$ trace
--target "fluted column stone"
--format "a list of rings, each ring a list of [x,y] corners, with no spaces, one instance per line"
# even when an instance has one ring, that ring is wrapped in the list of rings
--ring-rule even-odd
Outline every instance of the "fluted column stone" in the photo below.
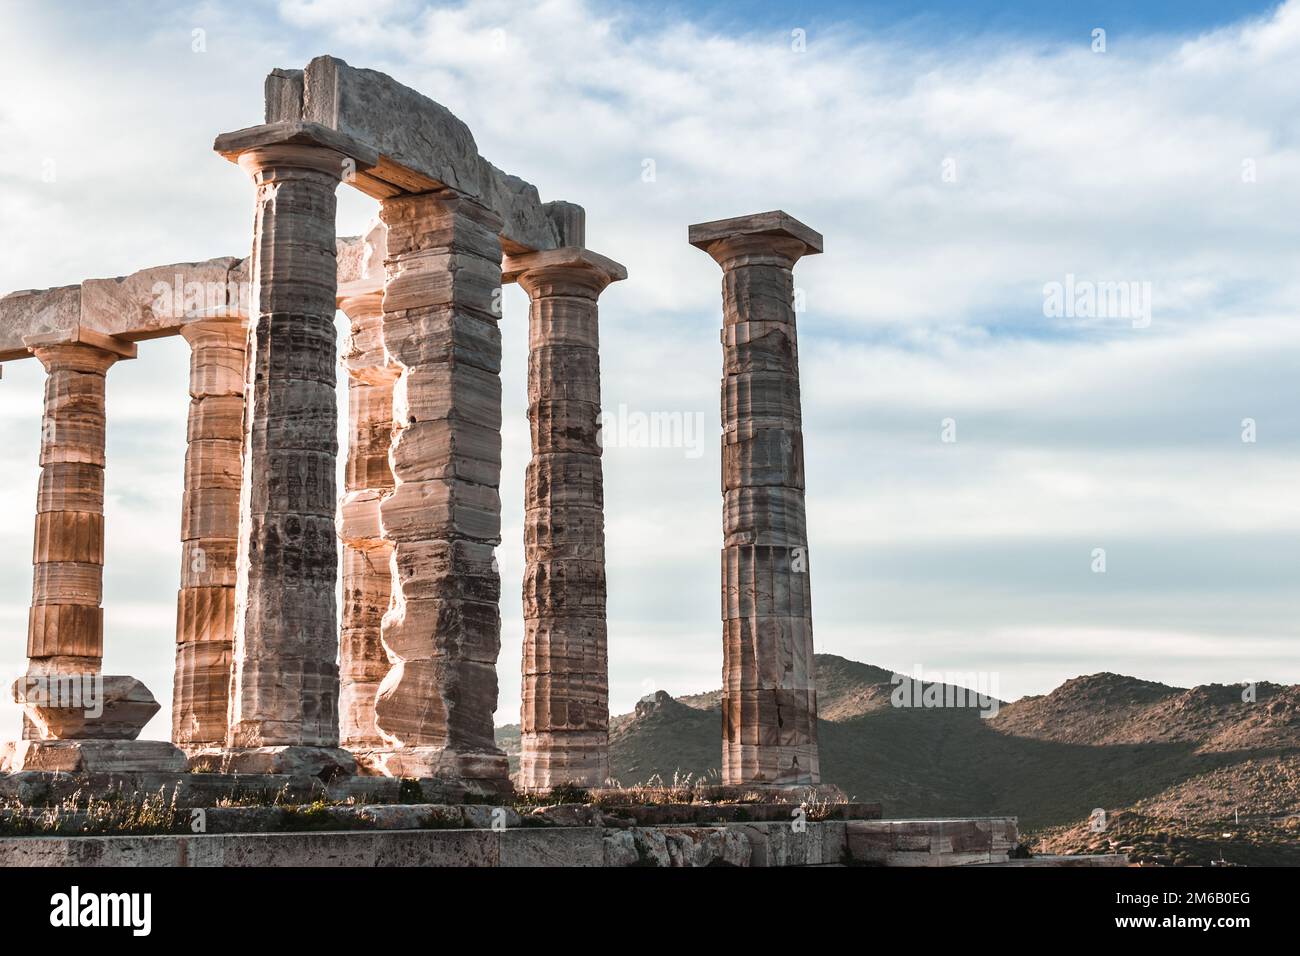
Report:
[[[27,652],[30,675],[100,673],[103,654],[102,580],[104,557],[105,394],[106,372],[118,359],[135,357],[135,346],[107,339],[93,343],[78,341],[31,345],[31,351],[46,369],[40,465],[33,553],[33,590],[29,619]]]
[[[345,137],[291,124],[274,124],[219,137],[215,148],[236,161],[253,179],[257,192],[251,274],[253,288],[247,358],[245,432],[242,470],[235,630],[225,769],[250,772],[321,772],[354,767],[353,758],[339,747],[339,697],[335,463],[337,454],[335,189],[359,164]],[[309,141],[312,136],[329,137],[328,143]]]
[[[608,666],[601,447],[598,436],[600,405],[598,297],[609,283],[627,277],[622,265],[581,248],[571,247],[507,258],[503,278],[517,281],[530,297],[528,403],[532,450],[525,486],[525,569],[523,585],[524,643],[519,786],[529,790],[546,790],[562,784],[602,787],[608,778]]]
[[[690,226],[689,241],[710,254],[723,269],[722,487],[724,499],[724,545],[722,553],[723,681],[723,783],[730,785],[803,785],[820,783],[811,600],[804,500],[803,448],[792,268],[800,257],[822,251],[822,236],[782,212],[774,212]]]
[[[234,315],[200,319],[186,324],[180,332],[191,347],[188,427],[182,519],[181,585],[177,599],[176,654],[172,716],[172,741],[189,752],[225,746],[235,618],[247,321]]]
[[[344,492],[340,505],[338,530],[342,543],[342,610],[340,656],[340,713],[342,746],[354,752],[380,750],[386,745],[375,724],[375,700],[381,683],[391,667],[382,643],[381,624],[392,600],[392,544],[383,537],[379,515],[380,502],[394,489],[394,477],[388,460],[393,428],[393,391],[399,369],[388,361],[383,344],[383,288],[340,299],[340,306],[351,322],[350,344],[342,359],[349,378],[349,430]]]

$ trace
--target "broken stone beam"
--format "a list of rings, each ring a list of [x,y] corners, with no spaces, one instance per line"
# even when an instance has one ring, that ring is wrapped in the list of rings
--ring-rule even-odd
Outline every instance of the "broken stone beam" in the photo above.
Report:
[[[722,482],[724,497],[724,547],[722,552],[723,672],[723,784],[728,785],[798,785],[819,783],[815,679],[805,511],[802,430],[792,269],[798,258],[822,252],[822,235],[780,211],[689,226],[689,241],[715,259],[723,270]]]
[[[546,790],[562,784],[603,787],[608,777],[608,670],[602,469],[598,427],[600,404],[598,297],[609,283],[626,278],[624,266],[581,248],[566,248],[506,258],[502,279],[517,282],[530,296],[528,398],[533,450],[525,486],[525,569],[523,587],[524,644],[519,786],[527,790]]]
[[[182,327],[181,334],[191,346],[190,395],[182,518],[181,586],[177,601],[176,652],[172,714],[172,741],[189,752],[225,746],[234,627],[243,428],[247,320],[232,309],[229,314],[197,318]]]
[[[394,480],[388,458],[393,428],[393,390],[399,368],[389,361],[383,342],[383,262],[386,250],[386,229],[378,222],[366,235],[367,260],[361,277],[338,288],[338,304],[352,323],[342,362],[349,378],[349,425],[345,485],[338,516],[338,531],[342,544],[342,612],[340,654],[340,744],[367,763],[364,753],[384,749],[385,743],[375,725],[375,698],[390,665],[381,637],[382,619],[392,599],[391,543],[382,536],[379,514],[380,501],[393,490]]]
[[[481,156],[469,127],[443,106],[378,71],[354,68],[331,55],[314,58],[304,70],[273,70],[265,82],[267,124],[315,124],[373,148],[379,156],[370,168],[358,171],[351,184],[379,200],[406,194],[418,194],[445,188],[474,201],[501,218],[501,241],[506,252],[523,252],[583,244],[560,230],[531,184],[501,171]]]
[[[37,732],[32,737],[0,747],[0,772],[41,771],[108,773],[147,771],[175,773],[187,770],[185,753],[167,741],[136,739],[144,727],[161,708],[155,697],[138,679],[126,676],[103,676],[87,672],[69,675],[19,678],[14,687],[14,699],[23,706],[24,714]]]
[[[451,193],[387,198],[379,213],[387,228],[387,277],[383,300],[383,345],[401,373],[394,391],[391,461],[395,489],[379,505],[382,534],[393,546],[393,602],[382,623],[382,641],[392,664],[376,699],[376,725],[390,752],[376,757],[376,768],[390,776],[443,776],[472,792],[497,793],[510,790],[506,756],[495,746],[493,722],[498,692],[496,666],[500,646],[499,579],[493,548],[500,543],[501,366],[500,301],[501,270],[500,217],[482,205]]]
[[[338,133],[303,124],[280,124],[218,136],[215,150],[240,164],[258,187],[251,272],[255,312],[250,318],[246,383],[247,404],[240,513],[237,595],[227,755],[222,765],[226,771],[322,773],[332,767],[351,770],[355,762],[339,746],[336,580],[335,471],[337,445],[335,308],[337,275],[335,230],[336,188],[342,179],[375,164],[374,152]]]

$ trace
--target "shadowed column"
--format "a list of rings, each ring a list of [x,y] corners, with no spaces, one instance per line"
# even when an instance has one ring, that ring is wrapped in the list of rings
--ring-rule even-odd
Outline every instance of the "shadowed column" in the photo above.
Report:
[[[183,326],[181,334],[191,346],[190,391],[182,523],[181,587],[178,595],[172,741],[188,751],[225,746],[227,732],[227,714],[235,615],[246,344],[246,321],[236,316],[199,319]]]
[[[376,725],[391,751],[376,756],[376,767],[389,775],[442,777],[475,792],[509,791],[507,758],[495,745],[493,719],[498,694],[496,663],[500,648],[499,577],[492,549],[500,542],[501,340],[499,328],[501,267],[500,218],[474,202],[449,195],[427,194],[384,200],[380,217],[388,227],[383,327],[384,345],[401,372],[394,392],[394,428],[390,457],[396,488],[379,506],[384,537],[393,544],[393,605],[382,621],[383,644],[393,664],[376,699]]]
[[[523,585],[524,643],[519,786],[526,789],[546,789],[565,784],[599,788],[608,779],[608,668],[602,472],[598,434],[600,399],[598,296],[610,282],[626,278],[626,270],[617,263],[581,248],[571,247],[507,258],[502,279],[517,280],[530,297],[528,394],[532,447],[525,488],[525,569]]]
[[[284,123],[219,136],[215,149],[236,161],[254,179],[257,195],[252,265],[253,303],[248,343],[245,428],[235,629],[226,770],[249,772],[301,772],[313,774],[354,766],[351,756],[339,748],[336,580],[338,566],[335,522],[337,433],[335,304],[336,296],[335,191],[342,177],[357,169],[357,149],[345,154],[345,138],[333,134],[327,146],[303,140],[325,133]]]
[[[390,665],[381,640],[381,622],[390,605],[392,592],[391,543],[383,539],[379,517],[380,502],[395,486],[388,458],[393,432],[393,388],[400,369],[388,363],[383,343],[383,289],[340,298],[340,306],[351,321],[350,347],[342,358],[349,377],[349,434],[344,494],[340,504],[338,531],[343,544],[341,641],[340,646],[340,728],[342,745],[353,752],[382,749],[385,744],[375,725],[375,698]]]
[[[723,783],[731,785],[798,785],[819,783],[811,603],[804,505],[804,470],[792,269],[799,257],[822,252],[822,236],[782,212],[773,212],[690,226],[689,242],[709,253],[723,269],[722,485],[724,498],[724,547],[722,552],[723,672]]]

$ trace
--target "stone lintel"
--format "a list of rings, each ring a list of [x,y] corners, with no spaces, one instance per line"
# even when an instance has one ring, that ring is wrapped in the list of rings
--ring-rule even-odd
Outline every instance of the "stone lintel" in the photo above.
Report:
[[[27,337],[47,333],[62,333],[74,335],[80,323],[81,301],[81,288],[79,284],[42,290],[24,290],[11,293],[0,298],[0,361],[32,357],[24,341]]]
[[[95,342],[97,335],[131,343],[176,334],[191,319],[215,317],[224,313],[239,317],[245,317],[248,303],[238,294],[247,279],[244,261],[230,256],[210,260],[154,266],[121,277],[85,280],[77,285],[15,292],[0,298],[0,361],[31,357],[27,340],[39,337],[38,346],[61,340]]]
[[[711,244],[719,240],[731,239],[743,236],[770,236],[780,239],[793,239],[803,243],[805,250],[802,255],[820,254],[823,250],[823,239],[822,235],[783,211],[776,210],[757,214],[694,224],[688,227],[688,242],[706,252]]]
[[[613,260],[584,248],[573,246],[518,255],[508,255],[503,258],[502,269],[502,283],[517,282],[523,274],[542,269],[559,269],[563,268],[592,270],[604,276],[607,283],[627,279],[627,268]]]
[[[269,147],[294,145],[319,147],[332,150],[352,160],[356,165],[356,171],[361,172],[375,166],[379,161],[379,154],[374,149],[346,134],[316,123],[296,121],[286,121],[259,125],[219,135],[214,142],[214,150],[230,161],[237,163],[243,154],[252,150]]]
[[[326,55],[315,57],[304,70],[272,70],[265,85],[265,117],[267,124],[294,123],[316,125],[334,131],[376,152],[378,161],[351,180],[352,185],[379,200],[447,188],[495,212],[502,219],[501,240],[504,251],[514,253],[581,244],[580,208],[566,203],[562,209],[550,209],[540,201],[536,187],[497,168],[480,155],[470,128],[442,105],[378,71],[351,67],[341,59]]]

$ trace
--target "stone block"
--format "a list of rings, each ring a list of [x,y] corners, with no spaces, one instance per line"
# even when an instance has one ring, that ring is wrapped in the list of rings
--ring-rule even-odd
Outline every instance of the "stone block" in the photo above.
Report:
[[[606,855],[603,831],[597,827],[571,827],[547,829],[528,828],[500,830],[500,867],[596,867],[604,865]]]

